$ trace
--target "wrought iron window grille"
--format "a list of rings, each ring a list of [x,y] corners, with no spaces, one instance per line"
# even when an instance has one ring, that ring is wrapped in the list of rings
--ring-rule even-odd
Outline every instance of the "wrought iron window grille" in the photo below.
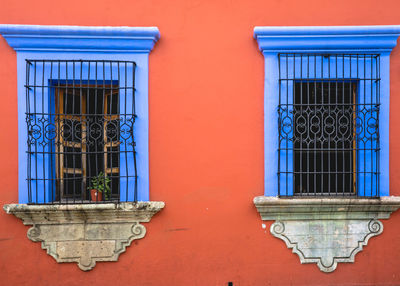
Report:
[[[137,173],[134,132],[135,114],[135,62],[130,61],[86,60],[26,60],[26,121],[28,133],[27,150],[28,157],[27,172],[28,203],[99,203],[137,200]],[[89,194],[91,188],[96,188],[98,196],[94,197]]]
[[[279,71],[279,94],[278,117],[279,145],[278,154],[278,196],[346,196],[379,197],[379,117],[380,95],[380,56],[376,54],[330,54],[278,53]]]

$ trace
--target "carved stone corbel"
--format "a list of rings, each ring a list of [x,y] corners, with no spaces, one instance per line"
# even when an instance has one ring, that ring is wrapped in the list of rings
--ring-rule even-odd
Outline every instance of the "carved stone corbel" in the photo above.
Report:
[[[14,204],[4,205],[4,209],[7,213],[12,214],[21,219],[25,225],[33,225],[28,231],[27,235],[30,240],[41,243],[42,248],[59,263],[66,262],[77,262],[80,269],[86,271],[93,269],[97,261],[117,261],[120,254],[124,252],[132,241],[143,238],[146,233],[146,228],[140,222],[149,222],[152,216],[162,209],[166,205],[162,202],[127,202],[116,204],[76,204],[54,205],[36,205]]]
[[[284,199],[260,196],[255,198],[254,202],[263,220],[275,220],[270,229],[272,235],[283,240],[290,249],[299,256],[301,263],[316,263],[322,272],[333,272],[339,262],[354,262],[356,254],[361,251],[371,237],[379,235],[383,232],[383,224],[377,219],[388,219],[391,213],[400,208],[400,197],[383,197],[379,199],[362,199],[332,198],[322,199],[314,198]]]

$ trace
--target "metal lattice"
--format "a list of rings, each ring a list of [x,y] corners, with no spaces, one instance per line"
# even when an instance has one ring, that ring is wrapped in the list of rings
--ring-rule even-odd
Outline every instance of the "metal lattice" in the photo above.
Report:
[[[380,84],[379,67],[380,60],[379,55],[337,54],[286,54],[279,54],[279,104],[278,108],[279,122],[279,159],[278,164],[279,196],[299,195],[316,196],[326,195],[332,196],[358,196],[379,197],[379,88]]]
[[[127,201],[136,200],[137,194],[137,177],[134,132],[135,115],[134,84],[135,63],[127,61],[51,60],[27,60],[26,89],[26,120],[28,133],[27,140],[27,184],[30,203],[74,203]],[[93,187],[103,194],[94,198],[90,196],[90,191]]]

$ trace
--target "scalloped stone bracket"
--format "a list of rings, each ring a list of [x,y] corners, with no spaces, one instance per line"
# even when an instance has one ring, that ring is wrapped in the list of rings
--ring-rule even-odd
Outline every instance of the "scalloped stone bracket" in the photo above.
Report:
[[[110,261],[117,261],[120,254],[126,251],[127,247],[135,240],[143,238],[146,233],[146,229],[142,222],[149,222],[152,217],[166,205],[162,202],[128,202],[116,204],[78,204],[56,205],[36,205],[14,204],[4,205],[4,209],[7,213],[12,214],[21,219],[25,225],[33,225],[27,232],[28,238],[34,242],[41,242],[41,247],[59,263],[70,262],[76,262],[81,270],[86,271],[93,269],[97,262]]]
[[[383,232],[383,224],[377,219],[388,219],[391,213],[400,208],[400,197],[383,197],[379,199],[349,199],[345,198],[321,199],[314,198],[288,199],[260,196],[253,200],[263,220],[275,220],[270,229],[272,235],[284,241],[287,247],[299,256],[301,263],[316,263],[321,271],[327,273],[332,272],[337,268],[337,264],[341,262],[354,263],[356,254],[361,251],[371,237],[379,235]]]
[[[286,244],[288,248],[292,248],[292,252],[299,256],[301,263],[316,263],[321,271],[326,272],[331,272],[335,270],[338,262],[354,262],[355,255],[362,250],[367,243],[370,237],[379,235],[383,230],[383,226],[381,222],[377,220],[320,220],[316,221],[277,221],[273,223],[270,229],[272,235],[283,240]]]

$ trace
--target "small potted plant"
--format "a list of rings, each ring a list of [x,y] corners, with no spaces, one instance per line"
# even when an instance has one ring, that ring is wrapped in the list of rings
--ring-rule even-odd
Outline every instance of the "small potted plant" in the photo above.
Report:
[[[102,201],[103,199],[103,192],[104,194],[105,200],[108,200],[110,197],[110,178],[109,178],[102,172],[100,172],[97,176],[92,178],[91,181],[91,185],[87,188],[90,190],[91,196],[91,200],[94,201]]]

